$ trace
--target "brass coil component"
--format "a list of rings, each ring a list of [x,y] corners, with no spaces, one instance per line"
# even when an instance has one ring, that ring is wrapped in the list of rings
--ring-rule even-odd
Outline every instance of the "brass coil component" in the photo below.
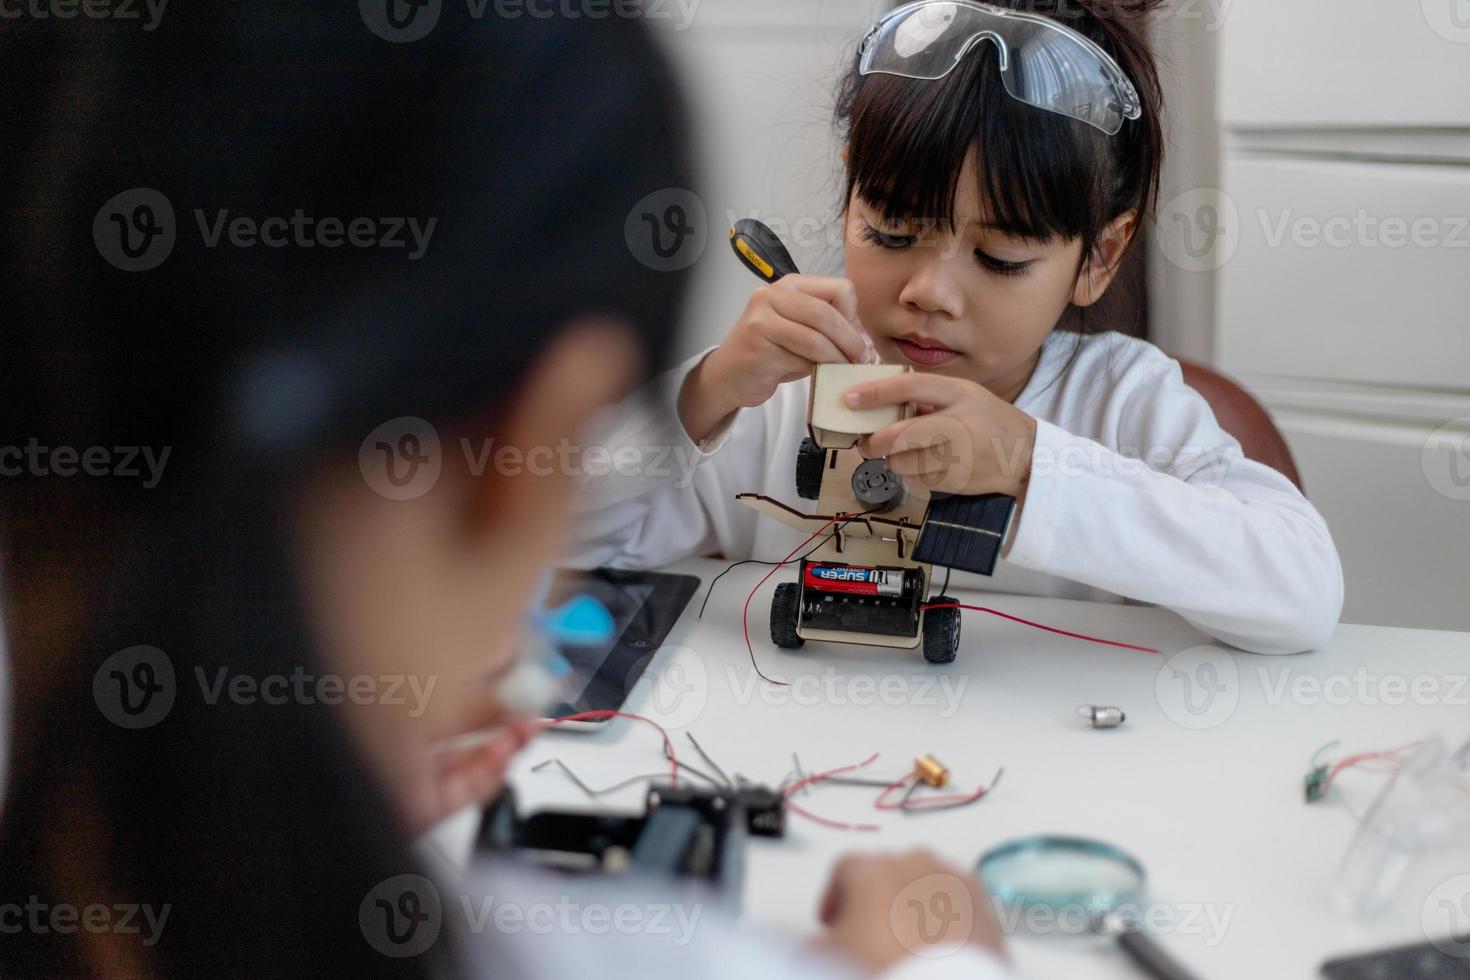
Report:
[[[915,773],[922,782],[932,787],[939,788],[945,786],[949,778],[949,770],[943,765],[931,754],[926,754],[915,759]]]

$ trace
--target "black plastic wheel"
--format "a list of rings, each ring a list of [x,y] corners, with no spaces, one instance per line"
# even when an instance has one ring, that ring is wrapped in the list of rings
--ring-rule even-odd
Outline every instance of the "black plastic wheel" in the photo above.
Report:
[[[819,498],[826,459],[826,451],[817,446],[811,438],[807,437],[802,442],[799,449],[796,466],[796,487],[798,496],[804,499],[815,500]]]
[[[777,585],[776,591],[771,604],[771,640],[779,647],[787,649],[801,648],[805,641],[797,633],[800,587],[797,583],[782,583]]]
[[[951,663],[955,660],[959,646],[960,630],[960,609],[956,608],[929,609],[924,612],[923,639],[923,650],[926,661],[939,664]],[[952,597],[940,596],[929,601],[935,604],[943,604],[957,602]]]

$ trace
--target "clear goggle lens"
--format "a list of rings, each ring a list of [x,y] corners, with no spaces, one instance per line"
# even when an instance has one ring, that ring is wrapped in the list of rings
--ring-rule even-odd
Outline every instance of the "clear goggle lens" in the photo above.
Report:
[[[989,40],[998,48],[1002,80],[1009,95],[1026,104],[1085,122],[1112,136],[1118,132],[1124,121],[1141,117],[1141,108],[1135,88],[1111,57],[1086,37],[1049,18],[967,0],[921,0],[896,10],[878,22],[863,41],[859,68],[862,74],[889,74],[929,80],[945,77],[970,52]]]

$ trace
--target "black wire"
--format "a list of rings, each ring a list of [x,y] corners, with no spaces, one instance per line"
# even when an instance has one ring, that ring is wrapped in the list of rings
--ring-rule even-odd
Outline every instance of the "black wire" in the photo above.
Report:
[[[972,806],[984,800],[998,784],[1004,772],[1004,767],[1001,767],[989,785],[984,787],[984,791],[974,798],[948,803],[925,805],[921,803],[914,805],[908,802],[909,798],[906,794],[898,809],[906,813],[913,813],[925,811],[931,811],[935,812]]]
[[[745,561],[737,561],[729,568],[710,579],[710,588],[704,589],[704,601],[700,603],[700,614],[693,619],[704,619],[704,607],[710,604],[710,596],[714,591],[714,584],[743,564],[785,564],[780,561],[761,561],[756,558],[745,558]],[[837,536],[835,530],[820,541],[804,555],[798,555],[785,561],[803,561],[812,556],[821,547]],[[843,524],[850,522],[855,517],[844,517]]]
[[[778,561],[768,561],[749,559],[735,562],[731,564],[713,579],[707,589],[706,594],[700,608],[697,619],[702,619],[715,584],[723,577],[735,568],[745,564],[778,565],[783,563]],[[795,560],[802,560],[808,557],[823,546],[834,537],[836,532],[834,531],[807,552]]]
[[[595,790],[579,778],[574,771],[558,758],[550,758],[532,767],[533,772],[542,770],[549,765],[555,765],[579,788],[590,798],[597,798],[642,780],[659,778],[663,773],[631,777],[602,789]]]
[[[696,619],[702,619],[705,610],[715,584],[726,574],[735,568],[745,564],[779,565],[794,561],[803,560],[822,547],[836,535],[836,529],[807,552],[797,558],[784,561],[769,561],[750,559],[738,561],[731,564],[711,581]],[[875,508],[868,511],[846,516],[834,522],[840,527],[846,524],[878,512],[882,508]]]
[[[615,792],[640,781],[658,781],[668,776],[667,771],[630,777],[601,789],[594,789],[586,783],[568,766],[561,759],[553,757],[533,766],[531,771],[538,772],[553,764],[590,798],[597,798]],[[681,761],[674,760],[679,769],[688,771],[700,777],[719,790],[727,787],[698,769]]]
[[[725,781],[726,786],[732,789],[734,788],[733,784],[729,778],[724,772],[705,751],[695,738],[692,733],[686,731],[686,736],[705,763],[719,776]]]

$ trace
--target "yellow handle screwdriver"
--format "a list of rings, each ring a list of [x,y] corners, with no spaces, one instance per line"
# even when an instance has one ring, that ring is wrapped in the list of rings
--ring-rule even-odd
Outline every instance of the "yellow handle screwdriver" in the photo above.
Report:
[[[756,219],[746,218],[736,222],[729,230],[731,245],[740,261],[757,276],[768,283],[774,283],[786,275],[798,274],[799,270],[781,240],[768,226]]]
[[[800,273],[789,252],[774,231],[757,219],[747,218],[736,221],[730,230],[730,241],[737,258],[754,274],[767,283],[774,283],[786,276]],[[880,359],[869,337],[863,329],[866,352],[861,363],[876,364]]]

